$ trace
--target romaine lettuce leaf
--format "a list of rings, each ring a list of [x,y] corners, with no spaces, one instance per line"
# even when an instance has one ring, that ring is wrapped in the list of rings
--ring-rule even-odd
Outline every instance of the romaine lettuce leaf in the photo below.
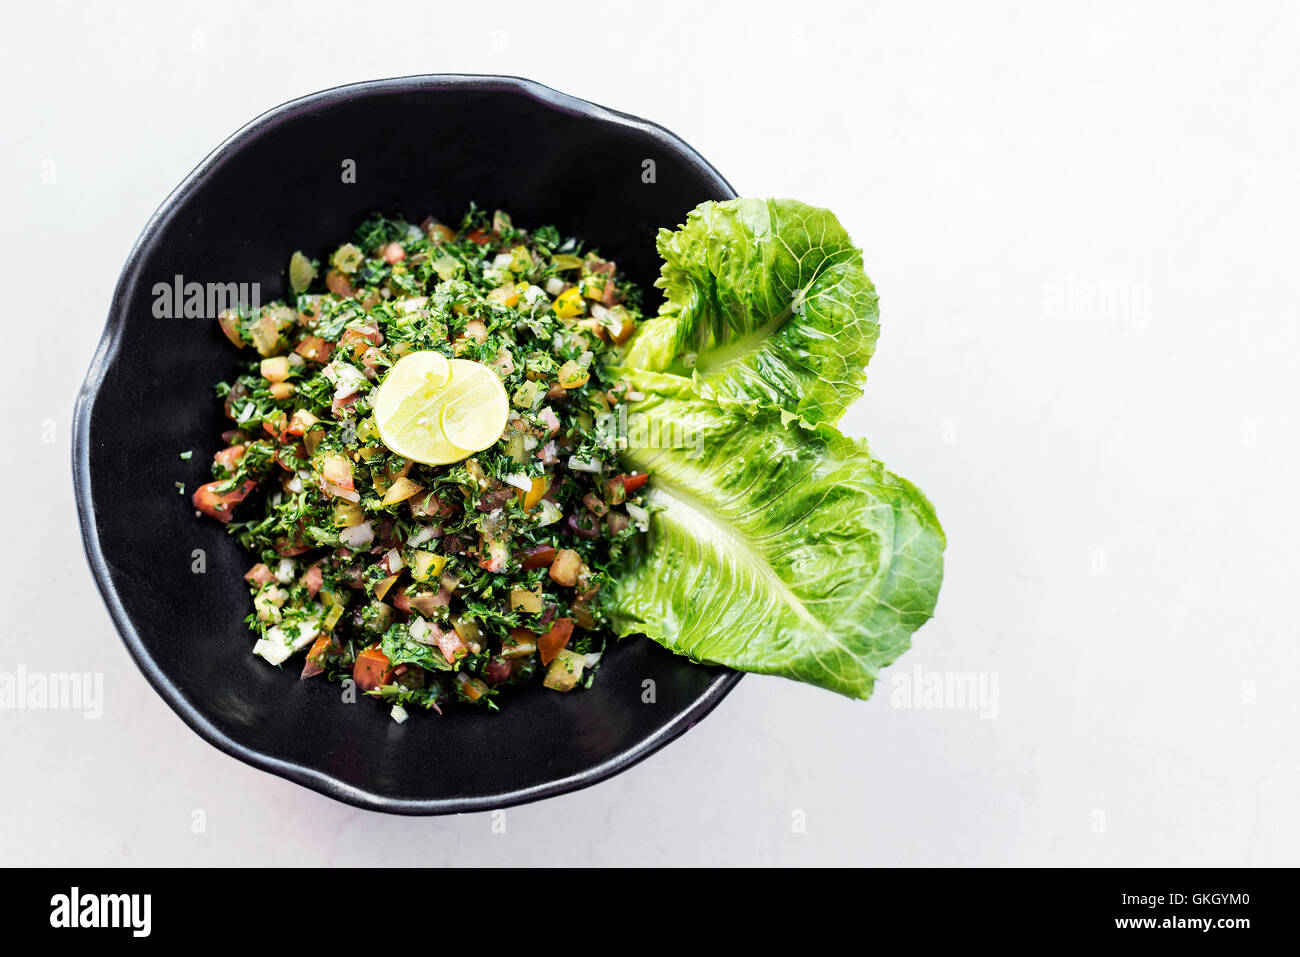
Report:
[[[944,536],[931,505],[914,485],[886,471],[863,443],[846,438],[829,426],[807,428],[774,411],[740,411],[696,395],[689,379],[675,375],[627,371],[633,387],[646,397],[630,407],[626,465],[653,473],[643,498],[651,512],[650,531],[613,587],[612,613],[621,634],[645,633],[674,652],[752,672],[779,674],[859,698],[869,697],[877,673],[910,646],[910,635],[932,615],[941,583]]]
[[[861,256],[832,212],[792,200],[742,198],[721,203],[707,202],[694,209],[681,229],[659,231],[658,249],[665,261],[657,284],[667,297],[658,317],[644,324],[629,345],[622,365],[691,376],[698,395],[752,415],[764,408],[782,410],[809,425],[837,422],[848,405],[859,398],[878,333],[877,295],[863,268]]]

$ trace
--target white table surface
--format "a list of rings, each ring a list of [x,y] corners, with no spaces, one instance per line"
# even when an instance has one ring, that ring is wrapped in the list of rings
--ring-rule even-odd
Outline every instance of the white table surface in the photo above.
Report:
[[[741,18],[699,2],[602,7],[596,26],[526,3],[397,5],[271,4],[234,0],[221,4],[23,4],[6,11],[0,162],[9,357],[0,380],[0,489],[5,531],[0,671],[102,672],[105,714],[0,709],[0,864],[696,864],[1300,864],[1300,655],[1290,602],[1297,588],[1297,118],[1300,114],[1297,13],[1283,4],[1051,4],[772,4]],[[175,184],[223,137],[277,102],[348,81],[424,72],[514,73],[664,124],[698,148],[745,194],[792,196],[833,208],[861,246],[881,294],[883,333],[865,397],[843,424],[932,497],[948,533],[947,573],[936,617],[864,704],[773,678],[749,677],[700,727],[631,771],[579,793],[508,811],[504,835],[486,813],[420,821],[354,810],[227,758],[192,734],[147,686],[122,648],[85,567],[71,494],[69,418],[121,265],[142,224]],[[917,670],[997,679],[997,711],[895,707]]]

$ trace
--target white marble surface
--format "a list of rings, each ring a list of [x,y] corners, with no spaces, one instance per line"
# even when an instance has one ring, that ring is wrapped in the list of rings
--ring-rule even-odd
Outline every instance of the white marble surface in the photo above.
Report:
[[[593,27],[525,3],[398,5],[229,3],[22,4],[5,13],[1,167],[8,359],[0,384],[0,494],[6,523],[0,669],[102,672],[105,716],[0,709],[0,863],[153,864],[432,863],[1300,864],[1300,655],[1294,618],[1297,449],[1297,13],[1283,4],[1015,4],[775,4],[742,18],[701,3],[637,4],[601,12]],[[933,497],[949,535],[947,576],[936,619],[865,705],[774,679],[749,678],[703,725],[632,771],[578,794],[508,811],[506,834],[493,834],[489,814],[415,821],[352,810],[227,758],[195,737],[148,688],[120,646],[83,563],[69,479],[69,416],[123,259],[152,209],[209,149],[252,116],[288,98],[349,80],[433,71],[515,73],[666,124],[702,151],[746,194],[790,195],[833,207],[861,245],[882,297],[883,334],[865,398],[845,424]],[[891,707],[891,676],[927,672],[997,676],[997,713]],[[580,826],[582,841],[554,840],[556,822]]]

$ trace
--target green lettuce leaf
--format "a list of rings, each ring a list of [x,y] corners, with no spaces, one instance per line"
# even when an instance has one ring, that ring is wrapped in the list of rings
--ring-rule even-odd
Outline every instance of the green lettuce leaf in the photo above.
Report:
[[[698,395],[752,415],[765,408],[781,410],[809,425],[836,422],[861,392],[878,333],[877,292],[863,270],[862,257],[833,213],[792,200],[747,199],[703,203],[689,214],[686,224],[676,231],[660,230],[657,248],[665,261],[657,284],[667,297],[658,317],[645,323],[629,344],[622,366],[690,375]]]
[[[941,583],[944,536],[931,505],[914,485],[886,471],[863,443],[846,438],[827,425],[809,429],[774,411],[744,411],[697,396],[690,380],[670,374],[627,372],[635,389],[646,397],[630,407],[624,464],[653,474],[642,499],[651,513],[650,529],[613,587],[613,616],[621,634],[644,633],[676,653],[746,671],[782,675],[859,698],[869,697],[878,671],[909,647],[911,634],[932,615]]]

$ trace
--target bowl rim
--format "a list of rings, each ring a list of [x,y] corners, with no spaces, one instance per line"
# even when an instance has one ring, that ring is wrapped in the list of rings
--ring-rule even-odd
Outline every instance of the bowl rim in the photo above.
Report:
[[[710,163],[678,136],[656,123],[575,97],[522,77],[485,74],[424,74],[348,83],[289,100],[262,113],[222,141],[177,185],[152,214],[135,241],[115,285],[105,326],[77,398],[72,417],[72,470],[81,537],[86,558],[101,597],[126,648],[147,681],[188,727],[217,749],[248,764],[355,807],[402,815],[438,815],[500,809],[580,790],[618,774],[669,744],[705,717],[736,685],[743,674],[728,669],[720,671],[693,704],[651,735],[605,761],[568,776],[525,788],[461,798],[408,798],[383,795],[349,784],[318,768],[272,756],[235,740],[217,727],[186,698],[150,655],[116,593],[100,543],[94,516],[90,474],[89,421],[103,380],[116,359],[128,303],[136,286],[141,261],[162,228],[189,194],[231,155],[269,129],[300,114],[360,96],[427,91],[433,89],[496,90],[523,94],[549,109],[579,115],[639,131],[689,163],[729,199],[737,193]]]

